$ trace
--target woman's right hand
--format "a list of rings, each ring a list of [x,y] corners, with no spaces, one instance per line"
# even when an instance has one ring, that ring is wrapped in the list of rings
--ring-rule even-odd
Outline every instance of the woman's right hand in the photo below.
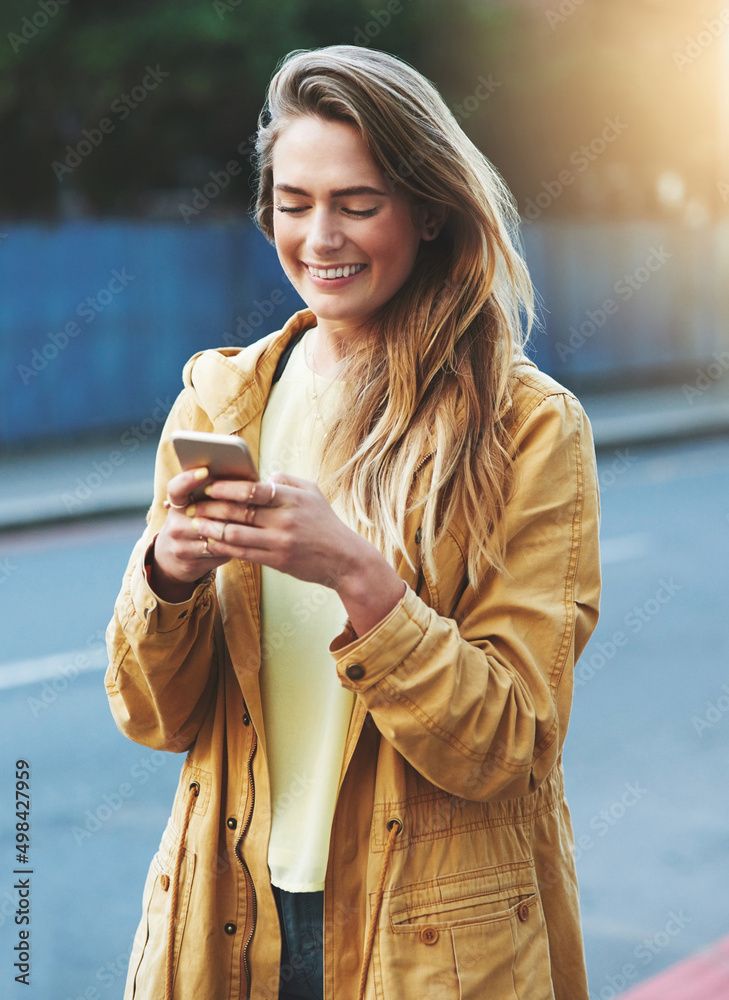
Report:
[[[168,514],[164,524],[156,538],[152,554],[151,587],[158,597],[171,603],[179,603],[189,599],[200,579],[213,569],[229,561],[229,556],[216,556],[208,550],[207,541],[200,536],[186,510],[191,504],[190,495],[209,477],[207,468],[182,472],[169,481],[167,497],[169,504]]]

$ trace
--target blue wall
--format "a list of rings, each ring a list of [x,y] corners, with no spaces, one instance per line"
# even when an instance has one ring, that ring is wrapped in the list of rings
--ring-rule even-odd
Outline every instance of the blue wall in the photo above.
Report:
[[[251,224],[206,224],[189,228],[161,223],[91,221],[52,226],[0,224],[0,409],[0,449],[37,441],[79,437],[92,432],[121,432],[145,419],[157,420],[160,409],[179,392],[181,367],[194,352],[207,347],[246,343],[278,327],[303,304],[279,267],[275,251]],[[525,248],[533,279],[542,299],[544,328],[533,340],[536,363],[568,385],[619,380],[649,381],[711,362],[714,353],[729,350],[729,224],[694,229],[658,224],[591,224],[542,222],[524,227]]]
[[[195,352],[206,347],[245,343],[280,326],[302,303],[280,269],[274,250],[252,226],[207,225],[188,229],[176,225],[79,222],[55,228],[41,225],[0,226],[5,235],[0,253],[0,446],[11,446],[30,439],[75,436],[102,429],[122,430],[155,411],[181,388],[180,372],[185,361]]]

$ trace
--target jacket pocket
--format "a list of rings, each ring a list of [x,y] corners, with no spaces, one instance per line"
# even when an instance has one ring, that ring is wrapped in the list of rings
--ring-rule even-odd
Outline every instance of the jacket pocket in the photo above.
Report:
[[[164,994],[174,859],[179,839],[169,823],[158,851],[152,859],[145,884],[142,903],[143,914],[135,936],[131,954],[124,1000],[161,1000]],[[179,877],[177,906],[174,923],[173,980],[176,974],[189,905],[195,867],[195,854],[184,848]]]
[[[375,963],[375,980],[379,971],[378,997],[425,995],[433,1000],[553,1000],[547,935],[532,862],[461,873],[411,885],[389,895],[386,920],[381,925],[379,961]]]

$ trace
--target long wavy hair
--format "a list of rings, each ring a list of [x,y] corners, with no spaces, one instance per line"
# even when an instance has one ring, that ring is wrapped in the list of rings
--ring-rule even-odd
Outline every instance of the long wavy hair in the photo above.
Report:
[[[351,524],[373,542],[393,565],[404,552],[405,519],[417,507],[422,507],[421,554],[423,569],[437,579],[436,546],[458,513],[465,521],[469,581],[476,586],[488,568],[503,569],[504,545],[501,516],[513,485],[508,419],[510,374],[534,322],[534,293],[518,239],[519,218],[514,199],[496,170],[465,134],[434,86],[408,64],[386,53],[355,46],[339,45],[287,55],[272,80],[259,121],[256,150],[258,179],[255,214],[260,229],[273,242],[273,152],[277,138],[291,121],[306,116],[354,125],[393,190],[401,191],[415,204],[446,206],[448,219],[434,241],[422,241],[412,273],[396,294],[368,321],[366,333],[346,361],[346,401],[328,434],[321,458],[320,486],[330,498],[336,497]],[[416,490],[417,478],[430,475]]]

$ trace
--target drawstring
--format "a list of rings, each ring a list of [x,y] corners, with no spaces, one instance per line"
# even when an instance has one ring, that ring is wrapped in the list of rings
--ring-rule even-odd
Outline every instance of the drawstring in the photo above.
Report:
[[[380,877],[376,892],[375,906],[366,941],[358,993],[358,1000],[364,1000],[365,987],[374,944],[374,940],[383,897],[385,880],[388,866],[396,838],[403,828],[402,822],[398,819],[390,819],[387,824],[389,834],[385,850]]]
[[[173,968],[175,920],[179,886],[179,879],[187,830],[195,801],[200,791],[200,786],[198,782],[192,782],[189,789],[193,794],[188,798],[172,874],[170,905],[167,939],[167,946],[164,1000],[172,1000],[173,990]]]

